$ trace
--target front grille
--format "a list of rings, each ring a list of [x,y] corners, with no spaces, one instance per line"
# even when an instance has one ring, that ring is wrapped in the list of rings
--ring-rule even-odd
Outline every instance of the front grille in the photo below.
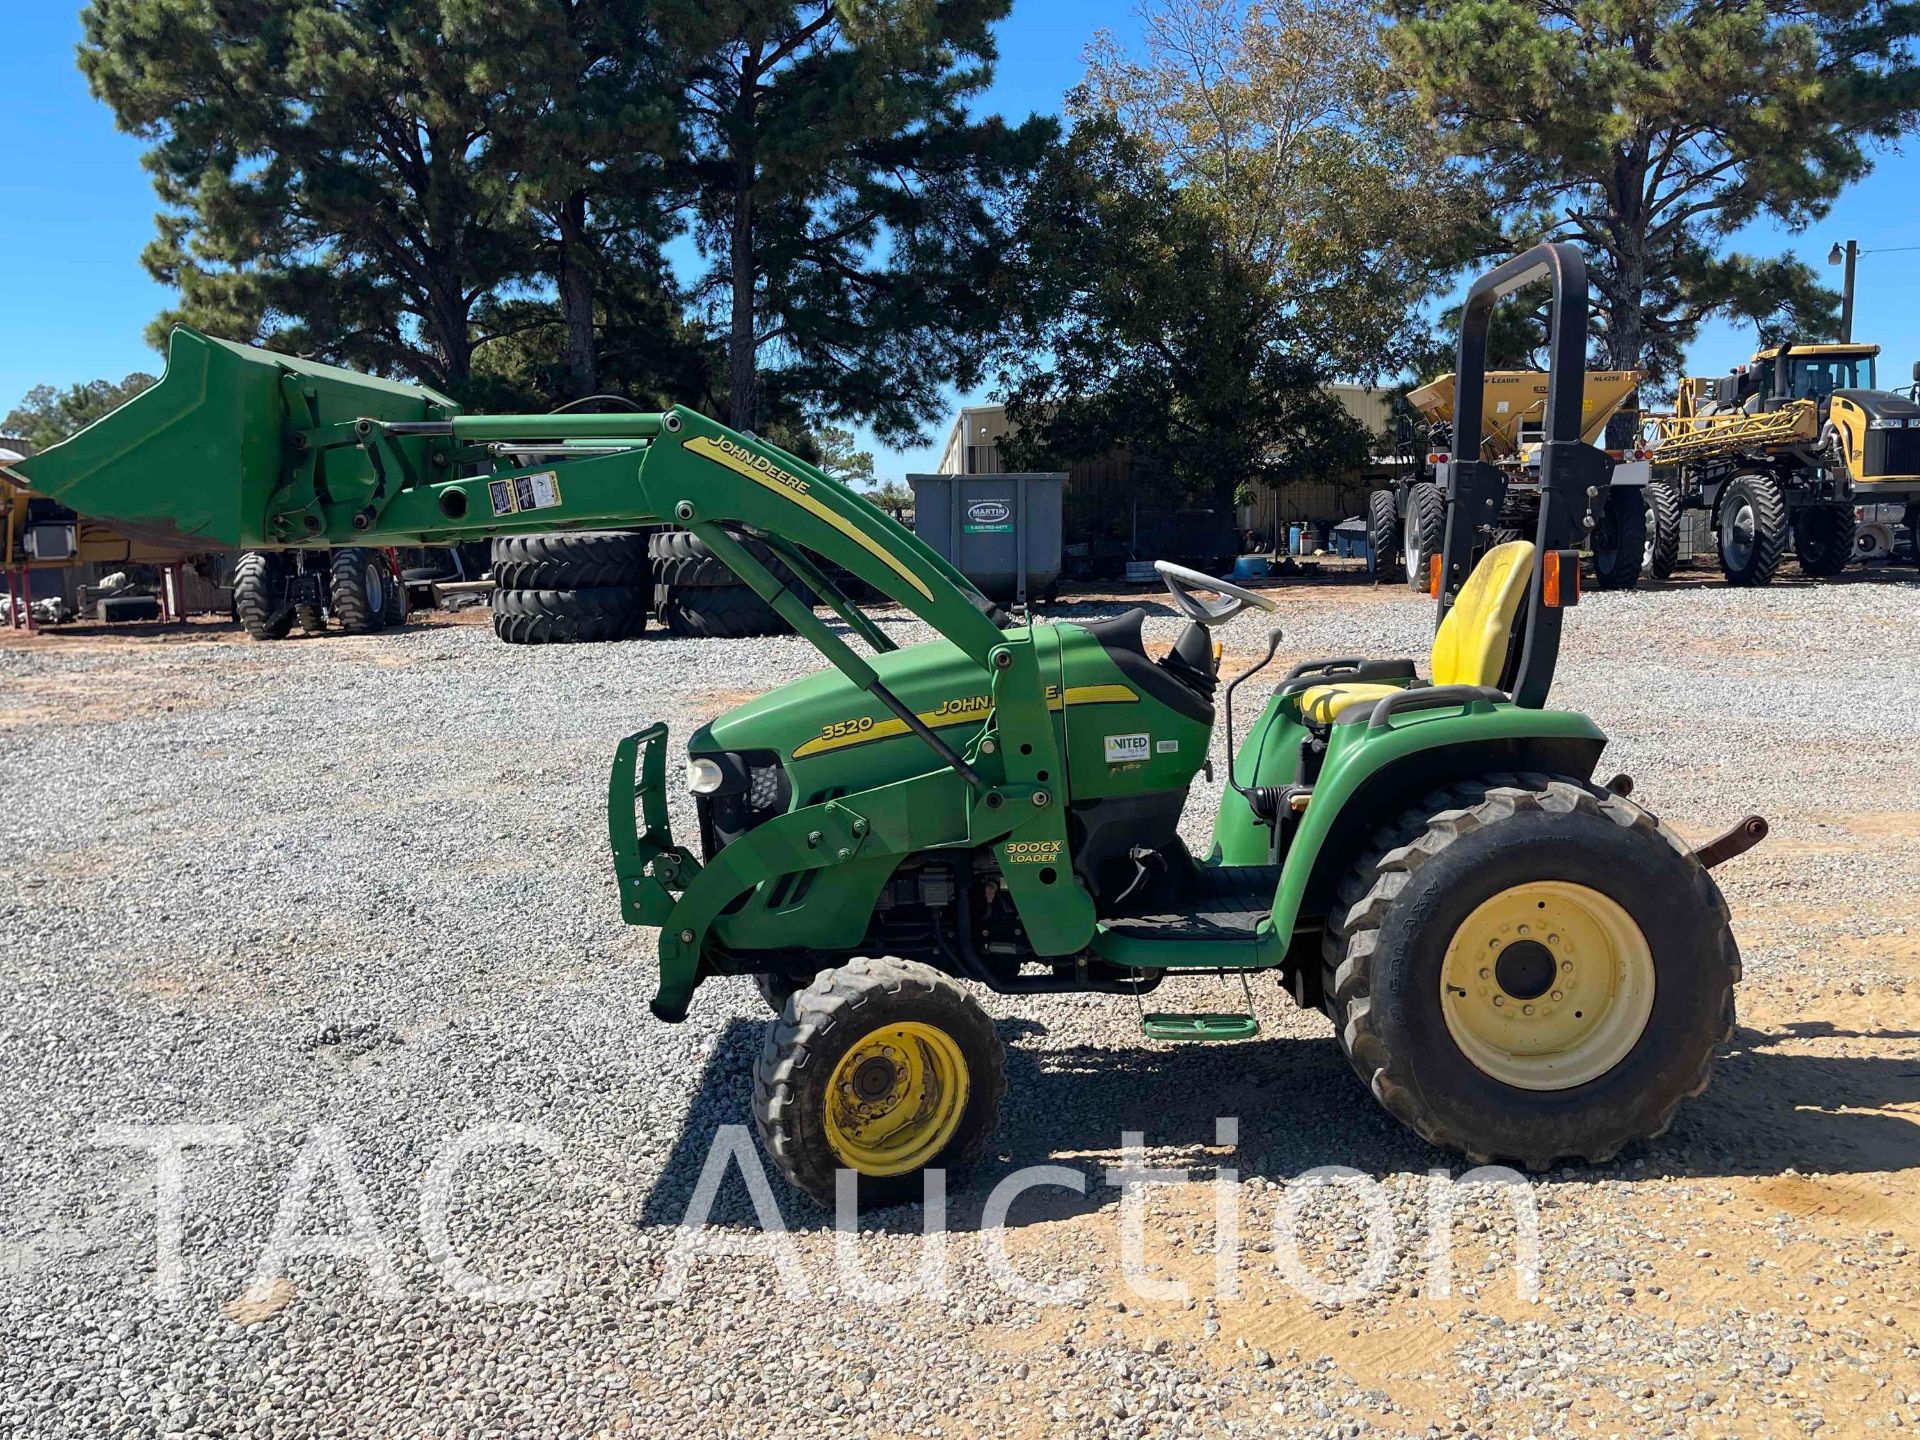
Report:
[[[792,791],[784,769],[774,752],[741,752],[737,757],[748,767],[746,788],[728,793],[694,796],[695,806],[704,858],[710,862],[720,850],[762,823],[787,810]]]
[[[1878,432],[1884,439],[1884,468],[1877,473],[1891,475],[1909,475],[1920,474],[1920,430],[1903,428],[1898,430],[1885,430]]]

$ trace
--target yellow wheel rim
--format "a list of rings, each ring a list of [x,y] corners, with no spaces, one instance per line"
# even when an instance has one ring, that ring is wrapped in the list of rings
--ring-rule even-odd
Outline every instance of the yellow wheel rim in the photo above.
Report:
[[[1441,980],[1442,1010],[1449,1033],[1467,1059],[1486,1074],[1509,1085],[1528,1090],[1559,1090],[1582,1084],[1608,1072],[1630,1052],[1646,1028],[1654,1000],[1655,978],[1651,949],[1640,927],[1618,903],[1594,889],[1569,882],[1535,881],[1509,888],[1481,903],[1456,930],[1444,958]]]
[[[826,1133],[829,1144],[843,1165],[864,1175],[883,1177],[908,1173],[933,1161],[951,1140],[966,1110],[969,1087],[968,1067],[957,1043],[942,1029],[919,1022],[899,1022],[878,1028],[861,1037],[837,1063],[828,1081]]]

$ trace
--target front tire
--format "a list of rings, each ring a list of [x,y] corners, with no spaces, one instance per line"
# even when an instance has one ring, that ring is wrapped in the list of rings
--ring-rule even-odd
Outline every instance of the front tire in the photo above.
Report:
[[[911,1200],[922,1195],[921,1171],[932,1166],[965,1171],[981,1159],[997,1126],[1006,1085],[1004,1048],[985,1012],[957,982],[928,966],[909,961],[863,958],[824,972],[790,998],[781,1017],[770,1024],[755,1069],[754,1117],[767,1152],[791,1183],[824,1205],[834,1206],[837,1170],[855,1170],[862,1206]]]
[[[753,976],[756,991],[775,1015],[783,1014],[790,998],[810,983],[809,979],[785,973],[757,972]]]
[[[1432,1143],[1459,1150],[1477,1163],[1507,1158],[1539,1170],[1569,1156],[1604,1162],[1629,1143],[1663,1134],[1680,1102],[1706,1087],[1715,1046],[1730,1037],[1739,960],[1723,898],[1708,873],[1648,812],[1579,780],[1532,775],[1473,782],[1430,796],[1414,819],[1359,862],[1342,887],[1324,939],[1332,981],[1328,1003],[1343,1048],[1360,1077],[1391,1113]]]
[[[1795,554],[1803,573],[1815,577],[1827,577],[1840,573],[1853,556],[1856,528],[1852,506],[1837,504],[1806,506],[1795,515],[1793,530]]]
[[[1412,486],[1408,493],[1402,545],[1408,587],[1418,593],[1426,593],[1429,587],[1430,557],[1442,552],[1445,534],[1445,500],[1437,485],[1430,482],[1422,482]]]
[[[1681,504],[1678,492],[1671,483],[1653,480],[1643,490],[1646,511],[1643,573],[1655,580],[1666,581],[1677,571],[1680,557]]]
[[[295,617],[293,608],[282,604],[285,558],[272,552],[249,551],[242,554],[236,564],[232,583],[235,614],[249,637],[257,642],[283,639],[291,630]]]
[[[1393,579],[1400,563],[1400,528],[1394,493],[1390,490],[1376,490],[1369,494],[1367,534],[1369,541],[1373,580],[1378,583]]]
[[[1646,551],[1646,506],[1639,487],[1622,487],[1608,489],[1592,541],[1592,564],[1596,588],[1603,590],[1630,590],[1637,585]]]
[[[381,627],[387,606],[387,593],[393,582],[384,555],[376,550],[360,547],[346,547],[333,552],[330,559],[329,596],[331,614],[349,633],[369,633]]]
[[[1724,575],[1731,585],[1762,586],[1771,582],[1785,553],[1790,531],[1785,493],[1779,482],[1764,474],[1746,473],[1732,477],[1720,499],[1718,531],[1719,551]]]

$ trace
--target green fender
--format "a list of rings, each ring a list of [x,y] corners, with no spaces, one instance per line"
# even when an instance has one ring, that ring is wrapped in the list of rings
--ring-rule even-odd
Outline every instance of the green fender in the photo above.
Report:
[[[1379,726],[1363,721],[1332,726],[1327,756],[1282,862],[1270,913],[1250,938],[1202,939],[1181,943],[1125,939],[1101,930],[1094,949],[1113,963],[1148,968],[1268,968],[1281,963],[1298,930],[1319,931],[1326,903],[1346,868],[1374,830],[1424,793],[1465,777],[1529,769],[1590,778],[1607,738],[1588,716],[1479,699],[1463,705],[1401,713]],[[1240,783],[1279,785],[1293,780],[1305,731],[1289,702],[1274,700],[1238,754],[1236,768]],[[1269,831],[1255,821],[1245,800],[1231,791],[1223,798],[1210,864],[1255,865],[1270,863]]]
[[[1590,717],[1574,712],[1524,708],[1508,702],[1474,701],[1464,706],[1391,715],[1384,726],[1365,722],[1332,726],[1328,755],[1283,863],[1270,920],[1275,934],[1291,934],[1304,916],[1317,922],[1314,908],[1332,888],[1359,843],[1410,799],[1464,777],[1532,768],[1589,778],[1607,739]]]

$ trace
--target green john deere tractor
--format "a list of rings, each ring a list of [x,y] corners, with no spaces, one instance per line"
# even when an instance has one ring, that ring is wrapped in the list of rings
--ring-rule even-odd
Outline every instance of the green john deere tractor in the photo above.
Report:
[[[176,331],[161,385],[22,468],[39,491],[126,530],[235,548],[449,543],[479,536],[663,523],[687,528],[823,654],[832,668],[765,694],[695,730],[685,763],[700,833],[687,844],[668,831],[666,727],[652,724],[617,745],[608,796],[611,843],[625,919],[658,932],[657,1018],[678,1022],[705,978],[751,974],[777,1010],[757,1065],[755,1113],[770,1156],[803,1191],[830,1200],[839,1169],[857,1172],[863,1201],[917,1194],[922,1168],[967,1166],[988,1146],[1005,1088],[1002,1045],[971,987],[1003,993],[1099,992],[1132,998],[1158,1041],[1227,1041],[1254,1034],[1254,1015],[1147,1011],[1142,1001],[1172,978],[1274,972],[1300,1005],[1323,1009],[1372,1095],[1422,1136],[1478,1159],[1601,1159],[1664,1128],[1729,1032],[1739,962],[1726,907],[1707,869],[1765,833],[1757,817],[1693,852],[1629,797],[1625,779],[1594,783],[1605,736],[1586,716],[1546,708],[1564,609],[1578,598],[1576,530],[1606,485],[1607,457],[1579,441],[1587,308],[1584,263],[1571,247],[1542,246],[1499,266],[1470,289],[1457,361],[1461,414],[1480,409],[1487,320],[1496,297],[1542,277],[1554,284],[1551,378],[1535,538],[1490,545],[1505,478],[1472,454],[1455,454],[1435,583],[1440,617],[1427,676],[1409,659],[1329,658],[1294,667],[1266,697],[1233,755],[1211,852],[1189,854],[1177,824],[1217,719],[1273,657],[1221,689],[1213,632],[1243,610],[1275,611],[1272,598],[1163,562],[1167,590],[1190,624],[1163,658],[1143,648],[1140,611],[1097,622],[1025,622],[1006,616],[908,530],[795,456],[694,413],[471,417],[424,393]],[[941,638],[901,649],[847,596],[841,573],[906,607]],[[817,616],[795,585],[832,609],[844,630]]]

